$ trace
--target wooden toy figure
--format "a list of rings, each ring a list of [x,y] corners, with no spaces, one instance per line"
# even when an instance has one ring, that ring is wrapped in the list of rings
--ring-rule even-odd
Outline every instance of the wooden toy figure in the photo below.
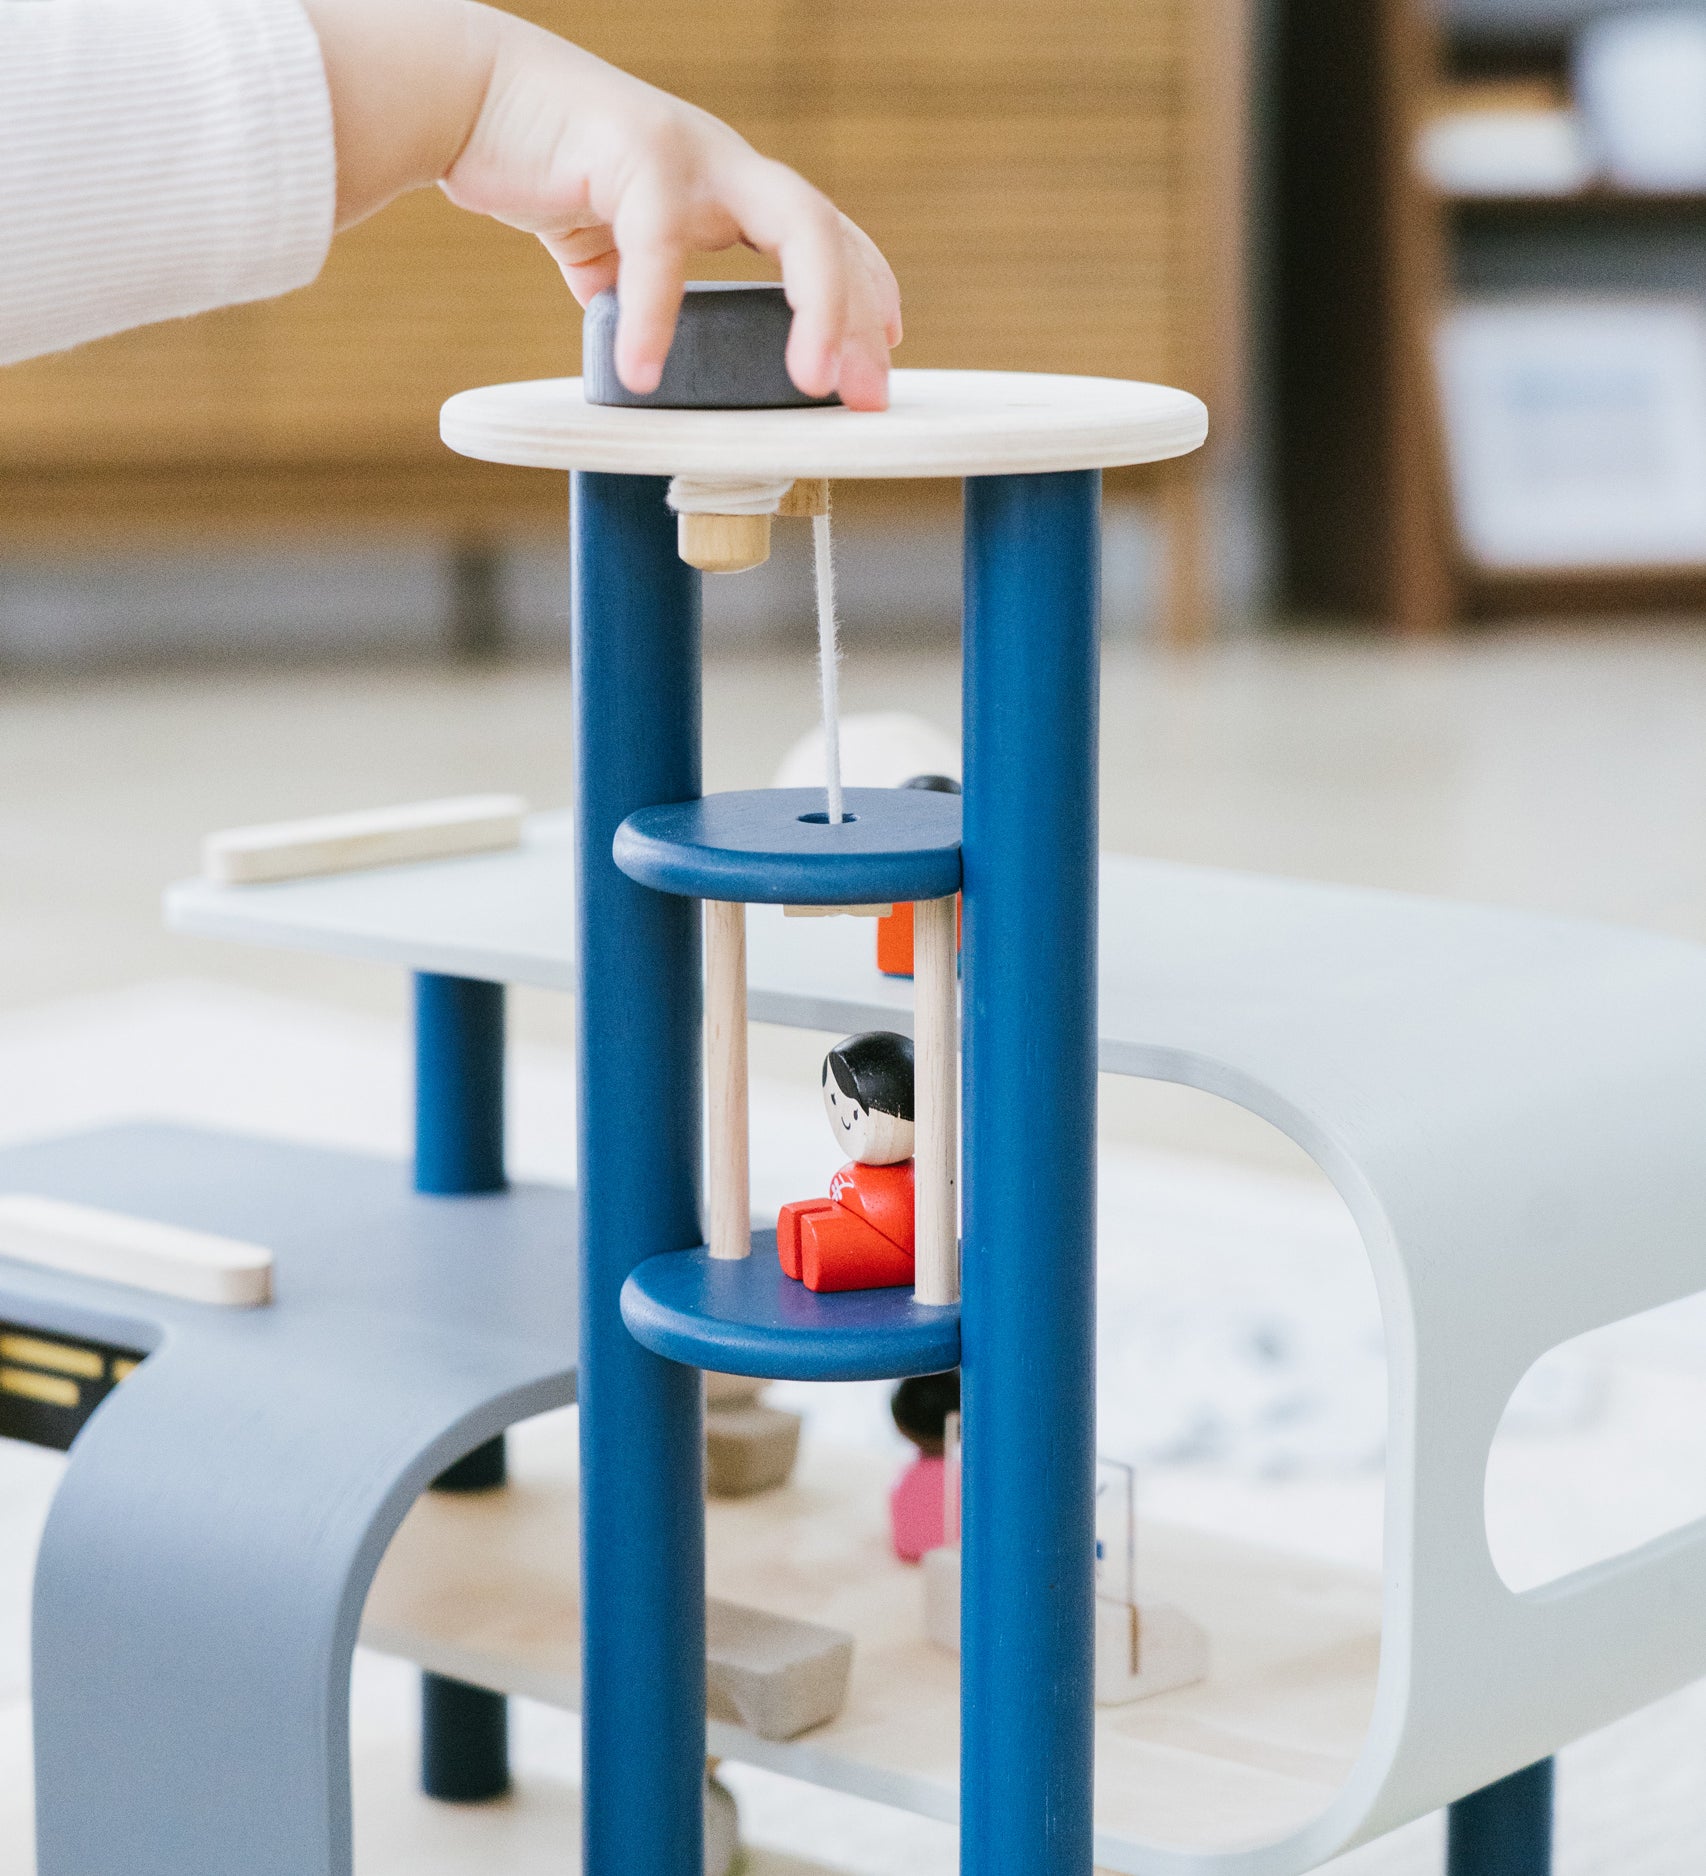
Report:
[[[890,1402],[895,1427],[919,1450],[890,1491],[890,1515],[893,1550],[903,1562],[915,1563],[947,1541],[945,1448],[948,1417],[959,1413],[960,1380],[958,1369],[937,1374],[909,1377],[898,1383]]]
[[[822,1079],[825,1108],[833,1133],[851,1159],[832,1177],[828,1198],[794,1202],[781,1208],[777,1233],[778,1253],[784,1271],[817,1292],[877,1289],[913,1284],[915,1263],[914,1128],[914,1069],[912,1040],[892,1032],[871,1032],[844,1039],[825,1056]]]

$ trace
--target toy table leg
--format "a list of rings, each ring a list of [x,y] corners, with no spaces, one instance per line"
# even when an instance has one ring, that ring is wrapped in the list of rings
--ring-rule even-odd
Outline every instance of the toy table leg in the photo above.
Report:
[[[701,1876],[705,1729],[705,1648],[702,1382],[697,1372],[648,1353],[628,1334],[619,1314],[619,1289],[632,1267],[650,1255],[703,1243],[699,1214],[701,992],[698,904],[633,884],[614,865],[611,843],[620,820],[637,808],[700,794],[699,576],[680,561],[662,479],[576,474],[572,504],[577,798],[578,1112],[581,1273],[580,1403],[583,1637],[584,1876]]]
[[[415,1187],[423,1193],[450,1196],[504,1190],[504,1100],[505,990],[501,984],[423,972],[415,977]],[[426,1795],[445,1801],[472,1802],[498,1798],[510,1789],[507,1701],[499,1694],[426,1671],[422,1676],[421,1786]],[[502,1436],[476,1449],[434,1481],[435,1489],[456,1492],[482,1491],[503,1485],[506,1472],[505,1445]]]
[[[965,591],[964,1068],[962,1763],[962,1870],[972,1876],[1088,1876],[1092,1862],[1097,775],[1099,477],[1095,472],[975,478],[966,483]]]
[[[1550,1757],[1463,1798],[1448,1808],[1446,1876],[1549,1876],[1552,1865],[1554,1762]]]

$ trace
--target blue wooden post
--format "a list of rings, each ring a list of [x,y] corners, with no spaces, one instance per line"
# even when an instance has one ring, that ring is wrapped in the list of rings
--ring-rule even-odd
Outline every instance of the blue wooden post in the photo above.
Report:
[[[507,1183],[504,1160],[505,987],[498,983],[422,972],[415,977],[415,1188],[425,1194],[462,1195],[504,1190]]]
[[[415,1188],[423,1193],[450,1196],[500,1191],[507,1185],[504,1161],[505,990],[501,984],[422,972],[415,977]],[[429,1672],[422,1674],[421,1785],[426,1795],[449,1802],[478,1802],[502,1796],[510,1789],[507,1702],[502,1695]],[[507,1466],[502,1436],[475,1449],[437,1478],[434,1489],[458,1493],[502,1486]]]
[[[639,808],[700,794],[699,576],[680,561],[662,479],[582,473],[573,478],[574,678],[576,708],[579,1146],[581,1298],[580,1399],[583,1646],[584,1876],[702,1876],[705,1703],[703,1432],[699,1374],[644,1350],[621,1322],[618,1293],[630,1270],[649,1255],[702,1244],[698,1197],[701,997],[698,903],[635,885],[612,862],[612,840],[622,818]]]
[[[1446,1876],[1548,1876],[1551,1870],[1554,1802],[1554,1762],[1550,1757],[1463,1798],[1448,1808]]]
[[[963,1506],[961,1859],[967,1876],[1088,1876],[1092,1862],[1097,785],[1099,475],[1078,473],[969,479],[965,513],[964,1127]]]

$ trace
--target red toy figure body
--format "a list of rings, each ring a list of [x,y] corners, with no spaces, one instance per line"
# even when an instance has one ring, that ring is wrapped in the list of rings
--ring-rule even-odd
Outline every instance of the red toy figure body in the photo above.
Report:
[[[833,1176],[827,1198],[795,1202],[781,1208],[777,1231],[778,1254],[784,1273],[818,1292],[909,1286],[914,1280],[913,1089],[911,1040],[890,1032],[875,1032],[846,1039],[826,1056],[823,1073],[825,1108],[837,1137],[854,1157]]]

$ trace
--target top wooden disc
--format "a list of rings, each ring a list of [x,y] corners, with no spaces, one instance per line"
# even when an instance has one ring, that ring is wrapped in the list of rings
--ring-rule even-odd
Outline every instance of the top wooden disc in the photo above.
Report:
[[[587,404],[580,379],[554,379],[490,386],[449,398],[441,413],[441,434],[448,447],[470,457],[518,466],[650,475],[706,473],[845,478],[930,477],[1055,472],[1145,463],[1177,457],[1200,447],[1207,434],[1207,410],[1195,396],[1167,387],[1125,380],[1041,374],[899,369],[891,375],[891,408],[878,414],[833,408],[713,411],[620,408]]]

